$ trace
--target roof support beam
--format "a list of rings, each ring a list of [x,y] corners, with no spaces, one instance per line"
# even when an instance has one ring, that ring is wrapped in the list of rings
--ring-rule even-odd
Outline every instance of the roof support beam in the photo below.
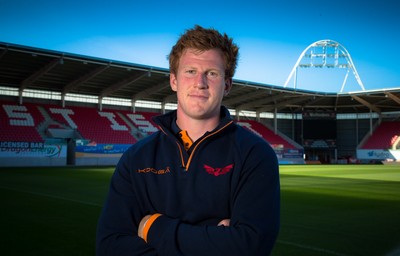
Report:
[[[243,104],[238,106],[238,108],[243,109],[250,108],[257,108],[261,105],[267,105],[270,103],[274,103],[274,105],[277,101],[278,100],[286,96],[283,94],[278,94],[274,96],[270,96],[269,94],[263,98],[259,100],[253,101],[249,103]],[[261,95],[259,91],[257,95]]]
[[[139,100],[146,96],[151,95],[166,88],[170,86],[170,82],[169,81],[167,82],[163,82],[165,83],[158,84],[140,92],[132,96],[133,99],[135,100]]]
[[[163,98],[163,103],[165,104],[173,102],[177,102],[177,96],[175,92]]]
[[[244,101],[247,98],[255,97],[261,95],[259,94],[264,92],[260,90],[256,90],[256,91],[249,93],[245,95],[241,95],[237,97],[231,98],[228,99],[223,101],[224,105],[228,106],[235,105],[235,103]]]
[[[20,85],[20,86],[19,90],[22,91],[42,76],[49,72],[52,69],[57,65],[60,63],[61,58],[59,59],[57,58],[53,60],[36,72],[34,73],[24,80],[22,82]]]
[[[400,98],[389,92],[384,92],[385,95],[394,101],[398,104],[400,105]]]
[[[4,48],[0,53],[0,59],[7,53],[8,49],[9,48]]]
[[[71,82],[65,86],[64,87],[62,93],[62,94],[66,94],[73,90],[73,89],[78,87],[82,84],[89,80],[98,75],[109,68],[110,66],[110,62],[108,65],[102,66],[99,67],[95,69],[81,77]]]
[[[301,97],[294,97],[284,101],[280,102],[280,103],[267,106],[257,109],[257,111],[262,112],[266,112],[278,110],[281,106],[282,107],[293,104],[299,102],[304,101],[304,98],[305,96]]]
[[[371,110],[377,113],[381,113],[381,110],[377,107],[368,102],[360,97],[355,95],[352,95],[351,97]]]
[[[148,77],[151,76],[151,72],[149,69],[149,71],[142,73],[136,74],[132,76],[109,87],[100,92],[100,97],[104,98],[111,94],[115,91],[123,88],[128,86],[141,79],[144,77]]]

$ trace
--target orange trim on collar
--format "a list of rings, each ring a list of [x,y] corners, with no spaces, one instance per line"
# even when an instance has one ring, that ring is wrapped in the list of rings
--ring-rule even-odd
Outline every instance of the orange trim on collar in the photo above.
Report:
[[[191,146],[192,146],[193,142],[191,138],[189,136],[186,130],[181,130],[179,133],[179,135],[181,139],[183,144],[186,151],[188,151]]]
[[[226,124],[226,125],[222,127],[218,130],[214,132],[209,134],[199,141],[200,142],[196,144],[189,158],[185,167],[186,170],[188,170],[191,163],[191,161],[195,151],[200,144],[206,139],[211,136],[218,133],[222,130],[223,130],[231,124],[234,122],[232,121],[231,121]]]

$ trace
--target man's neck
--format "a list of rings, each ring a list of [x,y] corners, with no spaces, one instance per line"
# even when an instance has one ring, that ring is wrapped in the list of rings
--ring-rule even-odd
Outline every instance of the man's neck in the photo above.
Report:
[[[212,118],[206,119],[195,119],[185,116],[181,115],[180,116],[178,111],[177,120],[177,124],[181,130],[186,130],[189,136],[192,140],[193,141],[195,141],[205,134],[207,131],[211,131],[215,129],[218,125],[220,121],[220,117],[218,116]]]

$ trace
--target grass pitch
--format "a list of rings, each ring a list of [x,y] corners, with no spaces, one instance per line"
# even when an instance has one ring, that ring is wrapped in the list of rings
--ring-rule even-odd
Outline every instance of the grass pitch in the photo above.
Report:
[[[280,166],[281,186],[281,230],[272,255],[308,255],[400,255],[400,166],[366,165],[317,165],[291,166]],[[42,167],[40,168],[0,168],[0,198],[2,206],[0,212],[1,236],[1,255],[95,255],[95,234],[97,221],[108,187],[113,168],[66,167],[64,168]]]

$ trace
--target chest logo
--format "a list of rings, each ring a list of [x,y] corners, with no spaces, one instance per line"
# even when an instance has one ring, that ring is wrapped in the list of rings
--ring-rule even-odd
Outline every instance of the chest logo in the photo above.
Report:
[[[149,168],[141,169],[137,170],[137,173],[151,173],[159,175],[170,173],[170,167],[165,167],[167,168],[158,170],[154,168]]]
[[[206,172],[212,175],[217,176],[223,175],[231,171],[232,170],[234,165],[232,164],[229,165],[221,168],[216,168],[206,165],[204,165],[204,168]]]

